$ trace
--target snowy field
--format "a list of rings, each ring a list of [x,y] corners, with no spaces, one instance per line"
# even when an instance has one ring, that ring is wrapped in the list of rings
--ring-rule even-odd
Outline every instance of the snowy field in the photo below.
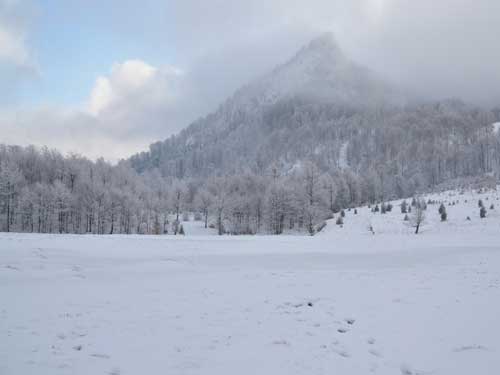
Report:
[[[186,223],[186,237],[95,236],[0,234],[0,374],[83,374],[371,374],[465,374],[498,375],[500,370],[500,218],[496,208],[488,211],[487,219],[479,219],[478,197],[500,206],[496,192],[483,195],[435,195],[438,200],[460,200],[459,204],[448,207],[449,222],[440,223],[436,205],[429,205],[426,224],[417,237],[405,226],[398,206],[386,215],[374,214],[366,207],[358,209],[358,215],[348,212],[342,228],[330,222],[323,232],[314,237],[296,236],[221,237],[208,235],[194,223]],[[373,225],[375,236],[368,232],[367,225]]]

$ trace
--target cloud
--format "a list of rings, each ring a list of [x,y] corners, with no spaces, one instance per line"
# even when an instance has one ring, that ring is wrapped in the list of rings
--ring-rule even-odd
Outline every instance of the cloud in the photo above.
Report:
[[[179,90],[182,76],[181,70],[170,66],[158,68],[152,66],[141,60],[128,60],[113,65],[109,75],[98,77],[86,101],[79,106],[72,108],[52,106],[42,106],[35,108],[15,109],[0,111],[0,128],[3,134],[2,142],[10,144],[32,144],[57,148],[64,152],[72,152],[81,153],[92,158],[103,157],[113,162],[129,156],[134,152],[146,149],[149,144],[157,140],[160,135],[167,136],[179,130],[182,126],[182,122],[177,120],[183,115],[178,113],[178,104],[181,94]]]
[[[29,45],[27,41],[29,12],[24,3],[18,0],[0,0],[0,82],[1,86],[0,93],[0,108],[4,107],[14,99],[21,84],[30,80],[37,76],[38,70]]]
[[[19,66],[24,66],[28,64],[29,60],[29,55],[25,43],[23,36],[19,34],[15,34],[11,31],[0,25],[0,60],[4,63],[10,63]]]
[[[168,68],[158,69],[140,60],[129,60],[122,63],[118,63],[113,66],[109,77],[102,76],[97,79],[91,93],[88,105],[88,109],[90,113],[96,116],[107,111],[112,111],[121,106],[129,106],[131,101],[135,101],[139,97],[148,95],[150,100],[165,101],[164,105],[168,105],[168,95],[172,90],[170,83],[173,85],[175,79],[181,75],[181,71],[174,68]]]

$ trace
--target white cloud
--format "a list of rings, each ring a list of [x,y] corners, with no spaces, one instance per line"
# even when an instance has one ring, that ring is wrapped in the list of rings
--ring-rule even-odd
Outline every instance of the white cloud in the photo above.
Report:
[[[15,33],[5,28],[0,24],[0,61],[15,64],[13,65],[23,66],[27,65],[29,61],[29,56],[23,35]]]
[[[13,0],[0,0],[0,64],[6,65],[10,65],[14,67],[28,68],[32,69],[34,65],[32,59],[29,47],[26,40],[27,29],[26,20],[27,17],[24,13],[24,5],[21,1]]]
[[[103,157],[113,162],[145,149],[150,143],[168,136],[180,129],[185,123],[179,120],[178,108],[181,96],[182,73],[180,69],[169,67],[154,67],[141,60],[128,60],[113,65],[108,76],[101,76],[97,78],[88,98],[79,108],[51,107],[43,107],[23,109],[15,109],[0,111],[0,127],[3,143],[12,144],[46,146],[56,148],[63,152],[76,152],[92,158]]]
[[[113,66],[109,77],[99,77],[96,81],[91,93],[88,105],[88,109],[90,113],[96,116],[115,105],[125,104],[130,97],[145,90],[146,91],[160,79],[158,69],[140,60],[129,60],[122,63],[118,63]]]

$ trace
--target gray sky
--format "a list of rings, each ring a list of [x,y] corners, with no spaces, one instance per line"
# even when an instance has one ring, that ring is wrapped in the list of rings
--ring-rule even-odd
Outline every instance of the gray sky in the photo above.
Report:
[[[389,80],[430,98],[457,97],[485,106],[500,105],[500,50],[497,39],[500,34],[500,1],[496,0],[308,0],[258,0],[246,1],[224,0],[201,1],[187,0],[98,1],[70,0],[60,1],[0,0],[0,142],[14,144],[32,144],[53,146],[65,152],[74,151],[94,158],[100,155],[112,161],[145,149],[150,142],[168,137],[198,117],[210,112],[238,87],[285,61],[309,40],[326,31],[333,31],[339,43],[350,58],[378,72]]]

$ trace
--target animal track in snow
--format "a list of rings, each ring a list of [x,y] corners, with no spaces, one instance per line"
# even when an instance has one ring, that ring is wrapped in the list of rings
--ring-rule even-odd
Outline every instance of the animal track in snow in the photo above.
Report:
[[[456,352],[460,352],[476,350],[482,351],[485,350],[487,351],[489,349],[481,345],[466,345],[468,346],[463,346],[455,348],[453,351]]]
[[[370,349],[368,352],[372,355],[379,358],[382,358],[383,356],[379,351],[374,349]]]
[[[339,355],[340,356],[345,358],[349,358],[350,357],[350,353],[348,351],[340,349],[334,349],[333,351]]]

